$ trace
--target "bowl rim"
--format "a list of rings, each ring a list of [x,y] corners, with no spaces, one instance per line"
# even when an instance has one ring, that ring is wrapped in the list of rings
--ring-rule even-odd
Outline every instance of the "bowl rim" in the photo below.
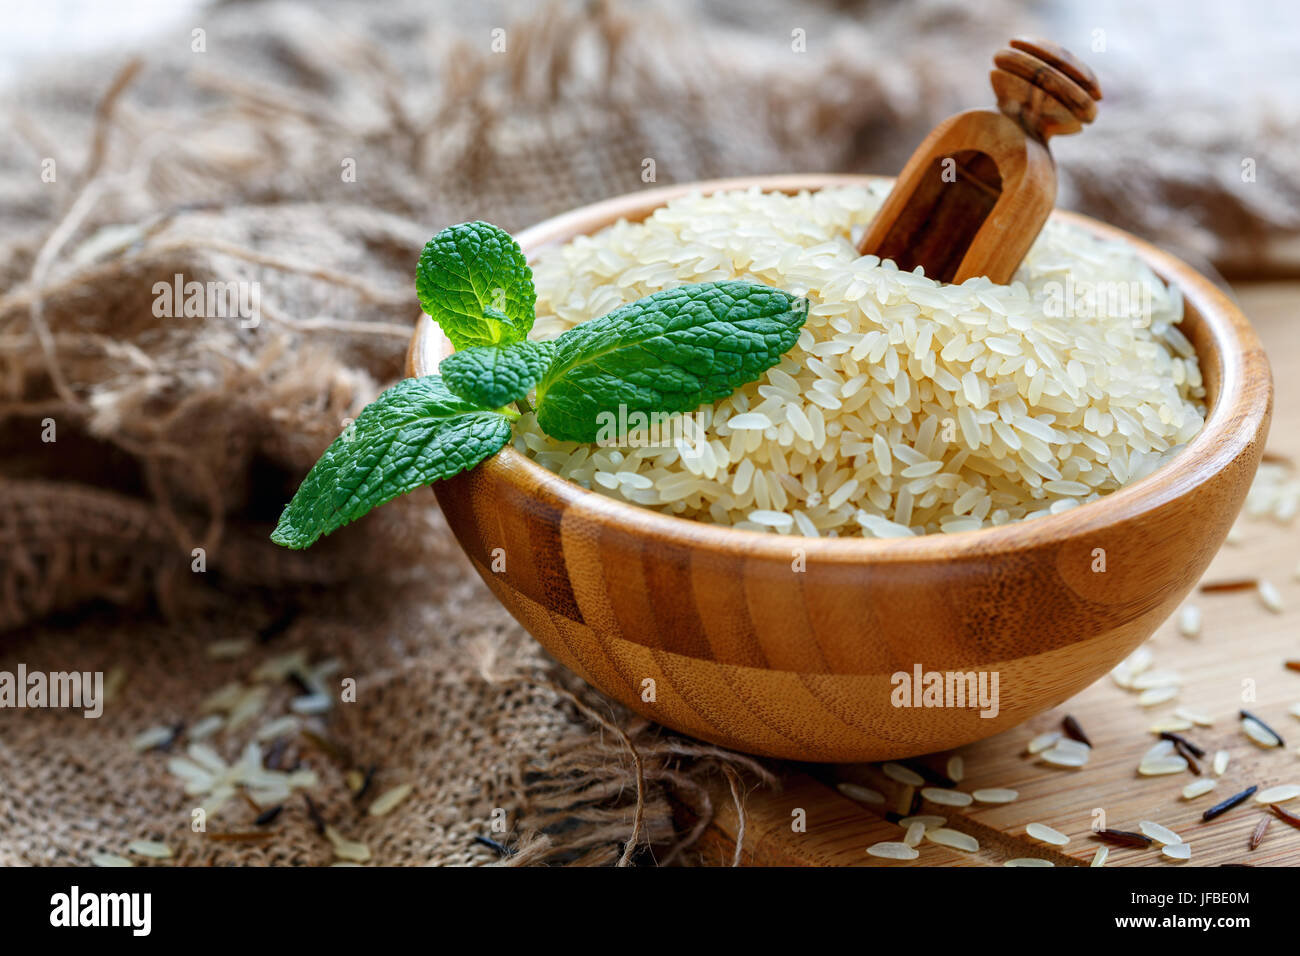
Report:
[[[1273,388],[1270,366],[1259,339],[1240,309],[1211,282],[1180,259],[1120,229],[1074,212],[1054,210],[1051,218],[1073,223],[1100,237],[1127,242],[1164,282],[1177,285],[1185,301],[1196,309],[1222,369],[1217,394],[1202,429],[1182,451],[1147,476],[1098,499],[1057,514],[1002,525],[952,533],[933,533],[905,538],[813,537],[739,529],[666,513],[592,492],[548,469],[509,445],[477,467],[503,480],[527,486],[530,494],[544,493],[565,508],[567,518],[581,518],[724,553],[788,561],[796,548],[808,559],[836,563],[920,563],[996,554],[1067,541],[1128,521],[1177,500],[1204,484],[1261,439],[1271,412]],[[573,209],[529,227],[515,236],[531,263],[542,251],[622,220],[639,221],[670,200],[695,192],[704,194],[757,187],[764,192],[798,192],[892,181],[894,177],[862,174],[791,174],[694,181],[624,194]],[[408,377],[436,372],[437,325],[424,313],[419,314],[406,356]],[[1254,381],[1264,381],[1263,388],[1247,388]]]

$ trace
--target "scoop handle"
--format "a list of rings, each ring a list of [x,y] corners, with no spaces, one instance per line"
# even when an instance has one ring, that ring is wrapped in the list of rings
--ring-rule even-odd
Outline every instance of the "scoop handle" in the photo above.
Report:
[[[1050,136],[1077,132],[1095,117],[1101,91],[1091,70],[1066,50],[1046,41],[1017,38],[995,55],[991,79],[999,110],[973,110],[948,118],[930,133],[907,162],[889,196],[857,246],[860,254],[890,259],[906,272],[921,267],[927,276],[945,282],[961,282],[980,274],[999,284],[1008,283],[1055,206],[1056,170],[1046,143]]]

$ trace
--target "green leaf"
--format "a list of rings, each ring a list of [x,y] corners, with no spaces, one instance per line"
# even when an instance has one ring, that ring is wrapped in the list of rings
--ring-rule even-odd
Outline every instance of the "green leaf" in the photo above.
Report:
[[[511,438],[510,420],[506,415],[477,407],[449,392],[438,375],[405,380],[384,392],[361,412],[354,424],[332,443],[312,469],[283,513],[271,539],[292,549],[301,549],[380,505],[418,487],[466,471],[501,449]]]
[[[507,233],[487,223],[475,221],[445,228],[426,244],[417,266],[416,287],[421,306],[437,322],[457,350],[477,345],[495,345],[524,340],[535,321],[535,294],[531,271],[518,244]]]
[[[554,359],[537,388],[538,423],[550,435],[563,440],[596,441],[606,417],[625,407],[627,412],[684,412],[730,395],[734,389],[756,379],[794,345],[807,314],[807,302],[780,290],[741,280],[683,286],[659,292],[568,330],[554,341]]]
[[[482,407],[497,408],[525,397],[544,374],[551,359],[553,348],[551,343],[524,341],[498,347],[475,346],[453,353],[442,360],[439,370],[447,387],[456,394]]]

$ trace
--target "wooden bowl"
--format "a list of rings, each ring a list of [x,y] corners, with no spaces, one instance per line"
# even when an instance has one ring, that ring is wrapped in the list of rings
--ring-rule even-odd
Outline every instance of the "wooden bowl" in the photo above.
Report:
[[[1271,413],[1272,379],[1260,342],[1240,311],[1207,280],[1184,263],[1121,231],[1073,214],[1054,214],[1096,234],[1129,242],[1162,279],[1180,286],[1187,308],[1182,329],[1196,347],[1207,391],[1207,424],[1183,452],[1147,478],[1062,514],[994,528],[905,539],[812,539],[738,530],[667,515],[584,490],[509,448],[468,473],[435,485],[436,496],[456,537],[483,579],[518,621],[562,663],[608,696],[679,732],[750,753],[808,761],[864,761],[903,757],[957,746],[992,735],[1057,704],[1094,682],[1154,632],[1196,583],[1227,534],[1245,498],[1263,450]],[[638,220],[683,193],[750,187],[789,192],[832,185],[864,185],[874,177],[811,175],[724,180],[652,189],[584,207],[534,226],[517,237],[528,255],[623,219]],[[1000,706],[994,717],[969,707],[893,706],[894,674],[924,671],[997,674]],[[421,316],[408,353],[409,375],[431,374],[445,351],[445,341],[429,318]]]

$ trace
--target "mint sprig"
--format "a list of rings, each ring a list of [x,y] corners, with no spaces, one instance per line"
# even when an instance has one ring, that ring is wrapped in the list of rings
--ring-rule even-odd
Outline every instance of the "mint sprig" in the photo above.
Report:
[[[534,322],[535,293],[531,270],[517,242],[507,233],[487,223],[475,221],[445,228],[426,244],[417,266],[416,287],[421,307],[439,324],[456,350],[478,345],[494,346],[525,340]]]
[[[292,549],[308,548],[314,541],[402,494],[469,469],[501,449],[511,438],[510,418],[501,412],[479,408],[450,392],[437,375],[404,380],[381,394],[329,448],[313,467],[280,518],[271,540]]]
[[[778,289],[741,281],[689,285],[662,291],[568,330],[551,343],[528,342],[536,299],[531,272],[520,248],[509,235],[486,223],[472,222],[446,228],[427,244],[417,265],[416,288],[423,310],[439,324],[457,351],[441,361],[440,374],[406,380],[382,393],[322,455],[283,512],[271,540],[286,547],[301,548],[413,488],[467,471],[508,444],[517,412],[504,407],[513,402],[524,406],[529,391],[536,390],[538,425],[554,438],[589,442],[608,432],[606,415],[625,426],[634,412],[676,414],[725,397],[771,368],[796,341],[807,315],[807,302]]]
[[[806,301],[776,289],[748,282],[733,281],[682,286],[665,290],[569,329],[554,341],[554,358],[537,388],[537,422],[551,437],[588,443],[597,439],[602,414],[623,407],[629,413],[686,412],[729,395],[773,366],[796,341],[806,318]]]
[[[552,343],[524,341],[499,347],[475,346],[455,352],[442,360],[439,370],[447,387],[458,395],[482,407],[500,407],[525,398],[546,372],[553,353]]]

